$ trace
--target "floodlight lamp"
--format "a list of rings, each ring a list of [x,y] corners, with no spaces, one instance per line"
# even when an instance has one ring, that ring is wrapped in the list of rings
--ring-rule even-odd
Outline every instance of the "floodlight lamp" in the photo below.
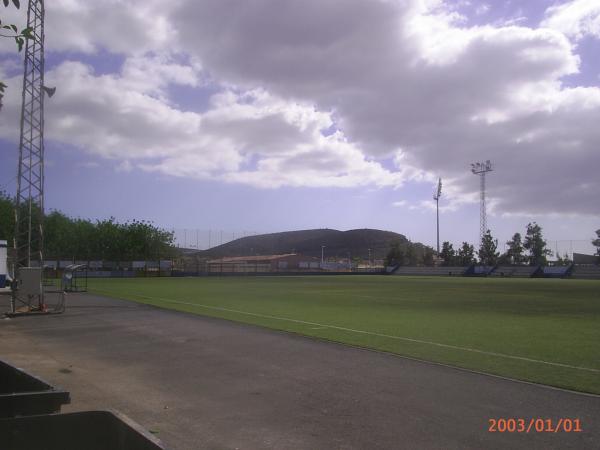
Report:
[[[48,88],[50,87],[42,86],[42,88],[44,91],[48,96],[50,98],[54,95],[56,91],[56,87]]]

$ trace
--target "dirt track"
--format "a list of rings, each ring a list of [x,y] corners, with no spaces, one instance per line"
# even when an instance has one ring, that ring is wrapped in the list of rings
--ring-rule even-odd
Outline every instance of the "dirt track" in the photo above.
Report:
[[[158,309],[129,302],[88,295],[70,296],[67,312],[63,315],[0,320],[0,358],[5,359],[71,391],[72,404],[62,410],[113,409],[121,411],[148,429],[154,430],[170,449],[429,449],[600,449],[600,397],[588,396],[474,373],[229,322]],[[521,418],[580,418],[583,429],[582,433],[488,433],[488,418]]]

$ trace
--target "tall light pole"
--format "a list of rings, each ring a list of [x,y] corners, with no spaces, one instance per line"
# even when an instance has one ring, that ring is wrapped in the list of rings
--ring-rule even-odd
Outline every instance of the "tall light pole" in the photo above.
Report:
[[[472,173],[480,177],[480,234],[479,238],[481,244],[483,237],[487,231],[486,197],[486,173],[493,171],[491,162],[492,161],[488,160],[484,163],[471,163],[471,169]]]
[[[325,264],[324,263],[324,248],[327,246],[323,245],[321,247],[321,265]]]
[[[441,196],[442,192],[442,182],[441,178],[439,178],[438,183],[437,190],[433,197],[433,198],[436,202],[436,209],[437,237],[437,254],[439,257],[440,250],[439,229],[439,200]]]

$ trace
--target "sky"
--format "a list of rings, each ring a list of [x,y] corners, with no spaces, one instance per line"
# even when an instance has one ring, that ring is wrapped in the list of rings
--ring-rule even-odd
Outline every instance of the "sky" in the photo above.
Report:
[[[314,228],[378,228],[402,233],[412,240],[435,246],[435,203],[431,197],[441,176],[440,223],[441,241],[477,243],[479,235],[479,179],[470,172],[471,163],[491,160],[494,170],[487,175],[488,226],[501,245],[533,220],[541,225],[552,249],[593,251],[589,242],[600,227],[600,126],[600,3],[596,0],[545,1],[405,0],[97,0],[55,0],[46,4],[46,85],[58,88],[45,108],[46,208],[89,219],[147,220],[176,231],[179,241],[198,231],[198,247],[206,247],[209,228],[213,237],[225,229],[225,240],[252,232],[270,232]],[[0,77],[8,86],[0,119],[0,190],[15,193],[23,58],[9,39],[0,39]],[[26,7],[1,9],[2,21],[26,26]]]

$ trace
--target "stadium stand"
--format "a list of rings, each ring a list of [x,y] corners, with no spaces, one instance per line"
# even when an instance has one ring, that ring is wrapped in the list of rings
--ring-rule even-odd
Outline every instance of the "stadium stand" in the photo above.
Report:
[[[600,266],[596,265],[575,265],[571,273],[571,278],[590,279],[600,279]]]
[[[567,266],[551,266],[543,267],[542,276],[546,278],[562,278],[570,276],[573,266],[572,264]]]
[[[394,275],[400,275],[423,276],[461,276],[465,273],[468,268],[466,267],[445,266],[433,267],[400,266],[391,273]]]
[[[465,271],[464,275],[467,276],[487,276],[491,274],[494,270],[496,266],[484,266],[472,265]]]
[[[491,276],[504,277],[519,277],[526,278],[535,276],[541,272],[541,266],[499,266],[490,273]]]

